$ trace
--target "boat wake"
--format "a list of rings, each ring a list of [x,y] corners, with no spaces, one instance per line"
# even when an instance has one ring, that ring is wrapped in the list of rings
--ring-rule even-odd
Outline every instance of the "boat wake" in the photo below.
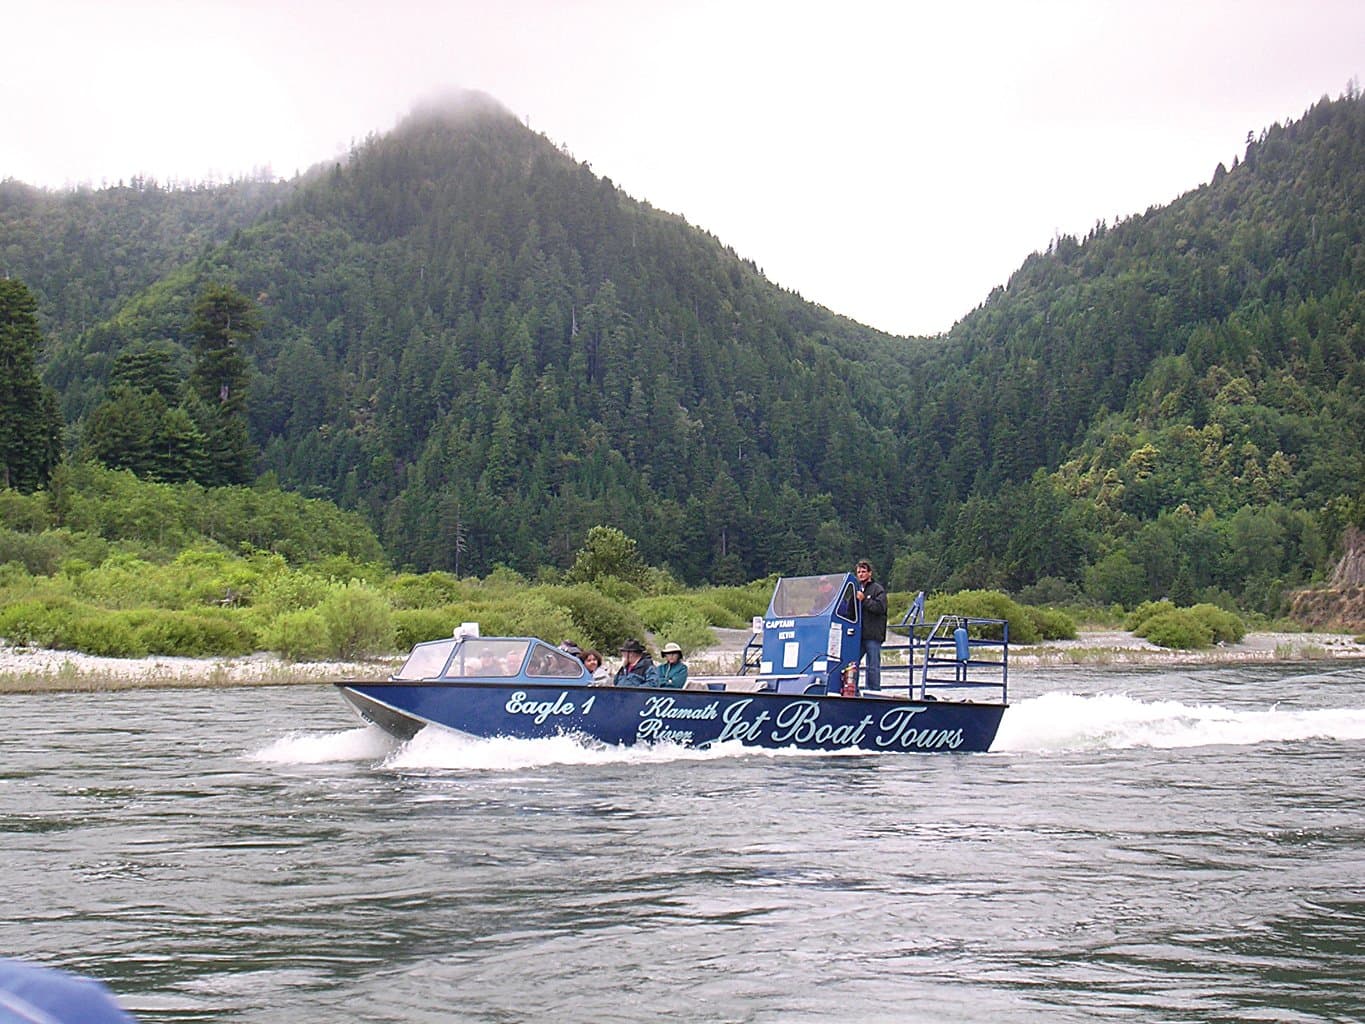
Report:
[[[248,757],[254,761],[285,764],[321,764],[333,762],[381,760],[393,753],[400,743],[376,726],[368,725],[337,732],[315,733],[293,731]]]
[[[1251,710],[1176,701],[1143,701],[1123,694],[1085,695],[1058,692],[1020,701],[1006,710],[992,753],[1053,752],[1139,748],[1178,748],[1324,740],[1365,740],[1365,708],[1294,710],[1273,706]],[[323,764],[337,762],[368,762],[380,769],[406,771],[515,771],[555,765],[637,765],[739,758],[876,756],[864,750],[831,752],[759,748],[728,741],[702,750],[670,743],[609,746],[571,735],[531,739],[475,738],[438,727],[428,727],[404,743],[372,725],[335,732],[287,734],[249,757],[253,761],[283,764]]]
[[[991,752],[1064,751],[1147,747],[1168,749],[1214,745],[1246,745],[1313,740],[1365,740],[1365,708],[1293,710],[1272,706],[1257,710],[1234,709],[1212,704],[1188,704],[1177,701],[1143,701],[1121,694],[1088,696],[1065,693],[1050,693],[1013,704],[1006,712]]]
[[[444,729],[428,727],[385,759],[384,767],[407,770],[466,770],[507,771],[554,765],[656,764],[679,761],[703,761],[734,758],[753,758],[833,756],[827,752],[750,747],[737,741],[718,744],[702,749],[668,743],[610,746],[570,735],[531,739],[497,738],[490,739],[470,737]],[[849,755],[857,756],[866,752],[848,751]]]
[[[393,738],[374,725],[328,733],[290,733],[249,757],[253,761],[283,764],[322,764],[332,762],[365,761],[384,769],[410,771],[514,771],[556,765],[656,764],[677,761],[700,761],[735,758],[866,756],[866,751],[829,752],[748,747],[735,740],[701,749],[668,743],[609,746],[571,735],[531,739],[472,737],[438,727],[427,727],[406,743]]]

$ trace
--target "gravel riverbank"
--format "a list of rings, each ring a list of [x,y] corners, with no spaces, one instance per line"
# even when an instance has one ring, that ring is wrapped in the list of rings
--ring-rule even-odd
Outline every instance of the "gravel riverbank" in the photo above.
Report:
[[[166,687],[213,687],[312,684],[342,679],[384,679],[401,664],[401,657],[355,662],[290,662],[265,652],[237,658],[192,658],[156,656],[134,659],[101,657],[73,652],[0,645],[0,693],[21,693]],[[1084,632],[1074,640],[1011,646],[1010,663],[1013,668],[1076,665],[1161,665],[1295,661],[1342,658],[1365,658],[1365,647],[1346,633],[1250,633],[1240,642],[1197,651],[1163,649],[1124,631]],[[734,672],[749,634],[747,630],[716,630],[718,645],[688,658],[693,675]]]

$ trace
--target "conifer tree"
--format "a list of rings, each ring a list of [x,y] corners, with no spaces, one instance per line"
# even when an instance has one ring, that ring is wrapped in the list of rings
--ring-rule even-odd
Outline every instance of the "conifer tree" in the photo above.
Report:
[[[62,423],[53,391],[41,384],[36,367],[36,355],[42,340],[36,317],[36,301],[27,287],[17,280],[0,279],[0,488],[14,488],[21,491],[32,491],[45,485],[60,456]]]
[[[251,464],[255,453],[249,439],[246,422],[246,384],[249,364],[241,348],[254,337],[260,325],[259,312],[250,299],[228,286],[208,285],[200,295],[194,306],[189,330],[195,337],[194,350],[195,364],[189,380],[198,400],[190,407],[205,438],[208,455],[205,483],[212,485],[247,483],[251,477]]]

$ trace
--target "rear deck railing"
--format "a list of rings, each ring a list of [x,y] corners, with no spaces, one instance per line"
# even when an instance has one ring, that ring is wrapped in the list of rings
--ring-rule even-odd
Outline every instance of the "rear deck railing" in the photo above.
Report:
[[[882,649],[881,686],[882,692],[903,693],[911,699],[927,700],[942,699],[968,700],[983,699],[1007,703],[1009,623],[1004,619],[944,614],[932,623],[923,620],[924,595],[920,593],[900,623],[891,626]],[[741,655],[740,676],[760,670],[763,632],[756,629]],[[811,664],[790,675],[803,677],[813,672]],[[811,661],[824,661],[825,654],[817,654]]]

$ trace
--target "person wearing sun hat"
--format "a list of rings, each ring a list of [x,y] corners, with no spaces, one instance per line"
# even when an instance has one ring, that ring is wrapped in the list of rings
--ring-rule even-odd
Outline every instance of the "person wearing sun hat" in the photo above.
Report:
[[[632,638],[623,642],[619,649],[622,659],[622,664],[614,679],[614,686],[657,686],[657,669],[640,641]]]
[[[687,682],[688,670],[686,665],[682,660],[682,648],[675,642],[668,642],[661,649],[661,654],[664,660],[662,665],[658,666],[657,673],[658,677],[656,685],[665,688],[683,688]]]

